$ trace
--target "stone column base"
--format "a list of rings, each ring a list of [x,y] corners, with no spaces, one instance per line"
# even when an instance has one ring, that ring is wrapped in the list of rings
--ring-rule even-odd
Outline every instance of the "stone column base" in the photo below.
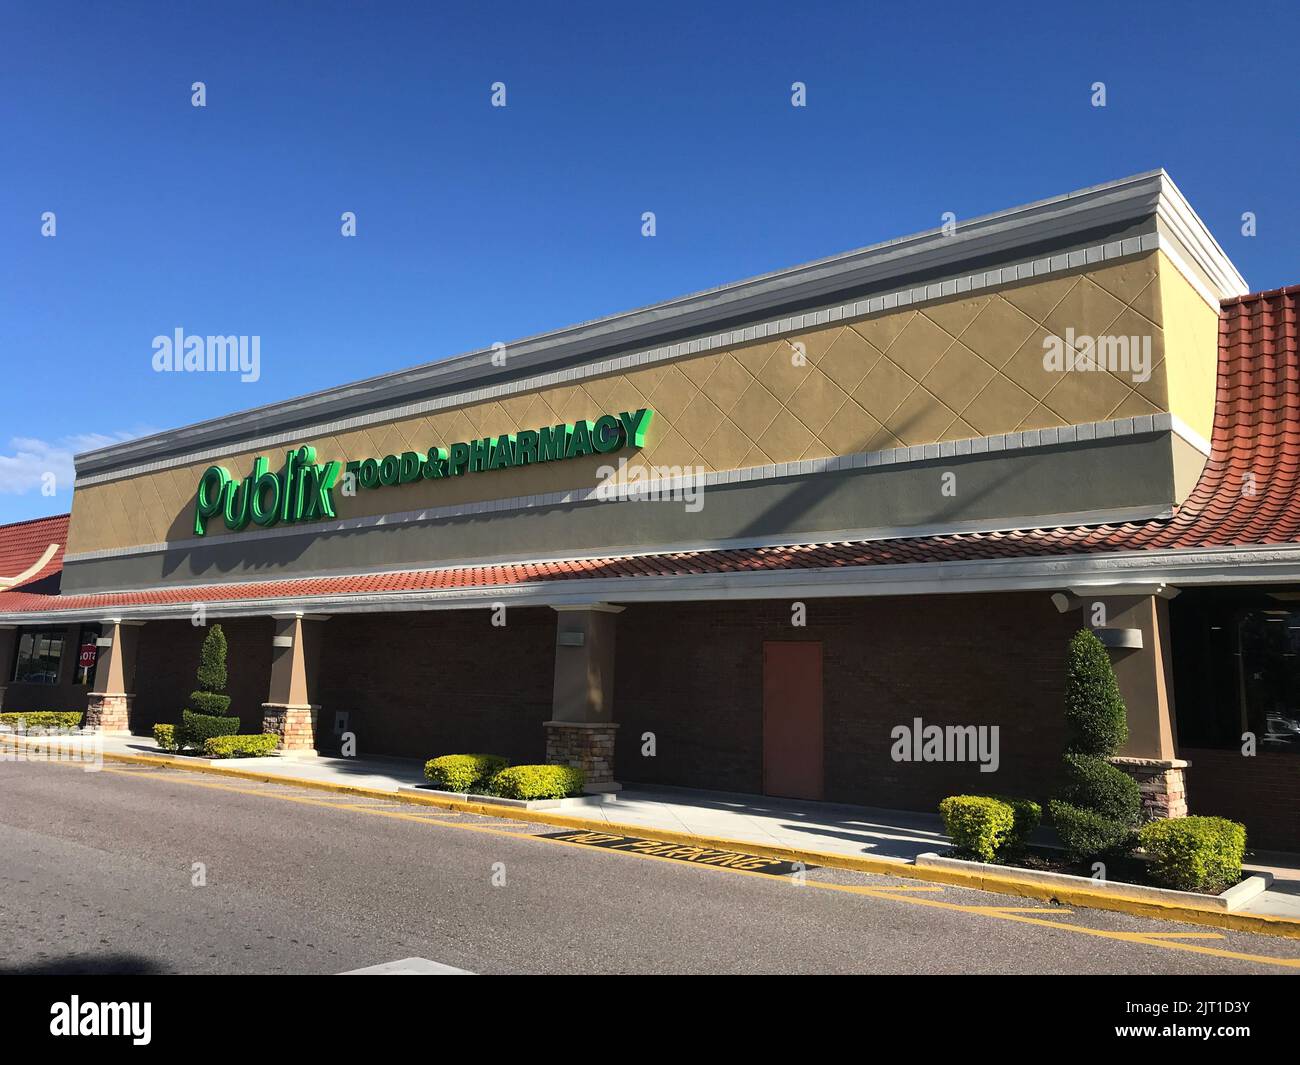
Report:
[[[1108,760],[1138,782],[1144,814],[1154,820],[1188,816],[1186,793],[1185,771],[1191,763],[1184,760],[1168,760],[1122,757],[1114,757]]]
[[[614,723],[601,723],[550,721],[544,723],[546,734],[546,761],[550,764],[565,765],[582,770],[585,777],[585,791],[592,793],[611,793],[621,790],[621,785],[614,780],[613,770],[615,737],[619,725]]]
[[[319,710],[319,705],[264,703],[262,707],[263,713],[263,733],[277,735],[280,739],[279,749],[284,753],[296,753],[302,755],[315,754],[315,728]]]
[[[88,694],[87,709],[83,719],[83,726],[107,733],[130,733],[130,710],[134,695],[126,693],[107,693],[93,692]]]

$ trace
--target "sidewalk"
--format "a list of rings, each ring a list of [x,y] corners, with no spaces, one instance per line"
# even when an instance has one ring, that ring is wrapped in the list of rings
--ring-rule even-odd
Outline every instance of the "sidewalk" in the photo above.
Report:
[[[605,802],[571,811],[584,819],[640,828],[652,839],[656,830],[854,857],[867,857],[910,865],[919,854],[946,849],[950,844],[938,814],[861,807],[679,788],[630,786]],[[422,762],[392,758],[353,759],[325,757],[237,759],[228,767],[276,779],[397,793],[399,787],[424,784]],[[1269,872],[1275,877],[1272,887],[1243,907],[1239,912],[1300,920],[1300,854],[1262,852],[1248,856],[1247,872]],[[163,754],[150,737],[111,735],[103,737],[105,755],[156,756]],[[525,810],[502,811],[502,816],[527,818]],[[1034,841],[1050,841],[1052,836],[1041,829]]]

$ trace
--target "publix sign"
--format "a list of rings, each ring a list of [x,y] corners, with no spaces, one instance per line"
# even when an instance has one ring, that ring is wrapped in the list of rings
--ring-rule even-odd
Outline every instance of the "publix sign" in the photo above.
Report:
[[[655,412],[648,408],[580,421],[433,447],[423,453],[412,451],[359,460],[318,462],[315,449],[307,444],[286,452],[282,467],[272,470],[268,459],[258,455],[248,476],[238,480],[224,467],[215,464],[204,471],[195,494],[194,533],[205,536],[210,520],[220,517],[228,530],[239,531],[251,524],[263,527],[336,518],[334,492],[342,475],[350,489],[373,489],[425,480],[436,480],[641,447]]]

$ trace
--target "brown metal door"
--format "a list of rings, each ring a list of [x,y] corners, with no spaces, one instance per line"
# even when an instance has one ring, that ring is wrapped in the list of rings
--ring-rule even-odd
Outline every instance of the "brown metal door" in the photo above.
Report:
[[[771,641],[763,644],[763,791],[767,795],[819,800],[823,795],[822,643]]]

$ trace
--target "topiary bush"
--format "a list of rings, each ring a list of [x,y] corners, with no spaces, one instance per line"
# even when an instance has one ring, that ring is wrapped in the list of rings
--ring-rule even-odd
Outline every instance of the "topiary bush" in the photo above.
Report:
[[[1083,628],[1072,638],[1069,648],[1065,690],[1066,744],[1063,758],[1064,782],[1059,794],[1049,803],[1049,813],[1069,859],[1080,862],[1121,852],[1128,846],[1142,810],[1137,782],[1106,761],[1128,738],[1127,714],[1107,651],[1093,631]]]
[[[1065,692],[1066,752],[1104,757],[1112,754],[1128,740],[1127,710],[1120,693],[1108,652],[1094,632],[1088,629],[1081,629],[1072,639],[1069,646]]]
[[[229,735],[210,737],[203,743],[203,752],[206,757],[218,759],[242,757],[266,757],[272,755],[277,748],[279,737],[273,734],[255,734]]]
[[[1109,762],[1096,756],[1068,754],[1063,757],[1064,783],[1058,796],[1059,801],[1080,808],[1090,810],[1102,816],[1131,826],[1137,823],[1141,810],[1140,789],[1134,779]]]
[[[582,770],[567,766],[551,765],[522,765],[503,769],[492,777],[488,785],[492,794],[506,798],[522,800],[556,799],[580,795],[586,782]]]
[[[988,796],[961,795],[948,797],[941,801],[939,808],[947,832],[959,852],[984,862],[991,862],[1015,835],[1015,813],[1010,803]]]
[[[190,706],[200,714],[218,717],[226,715],[231,703],[231,697],[225,693],[227,682],[227,642],[222,627],[215,623],[209,630],[203,641],[196,678],[198,687],[190,696]]]
[[[1151,874],[1160,884],[1180,890],[1220,892],[1241,880],[1247,833],[1243,825],[1223,818],[1203,816],[1189,816],[1181,818],[1154,821],[1144,826],[1138,833],[1138,843],[1151,859]]]
[[[176,727],[172,724],[158,723],[153,726],[153,736],[159,748],[166,751],[176,751],[180,748],[175,735]]]
[[[70,729],[80,727],[83,715],[79,712],[45,711],[35,711],[31,712],[12,712],[0,713],[0,724],[12,728],[24,727],[28,729],[41,728],[59,728]]]
[[[454,754],[437,757],[427,762],[424,771],[426,779],[442,790],[463,793],[483,788],[495,774],[509,765],[508,760],[499,756],[484,754]]]
[[[1054,800],[1049,803],[1049,811],[1053,824],[1069,858],[1077,862],[1084,862],[1094,858],[1111,856],[1123,852],[1131,844],[1133,829],[1131,825],[1109,818],[1090,810]]]
[[[182,712],[182,722],[180,728],[174,735],[179,747],[202,749],[207,740],[216,737],[238,734],[241,720],[236,717],[220,717],[200,714],[187,709]]]

